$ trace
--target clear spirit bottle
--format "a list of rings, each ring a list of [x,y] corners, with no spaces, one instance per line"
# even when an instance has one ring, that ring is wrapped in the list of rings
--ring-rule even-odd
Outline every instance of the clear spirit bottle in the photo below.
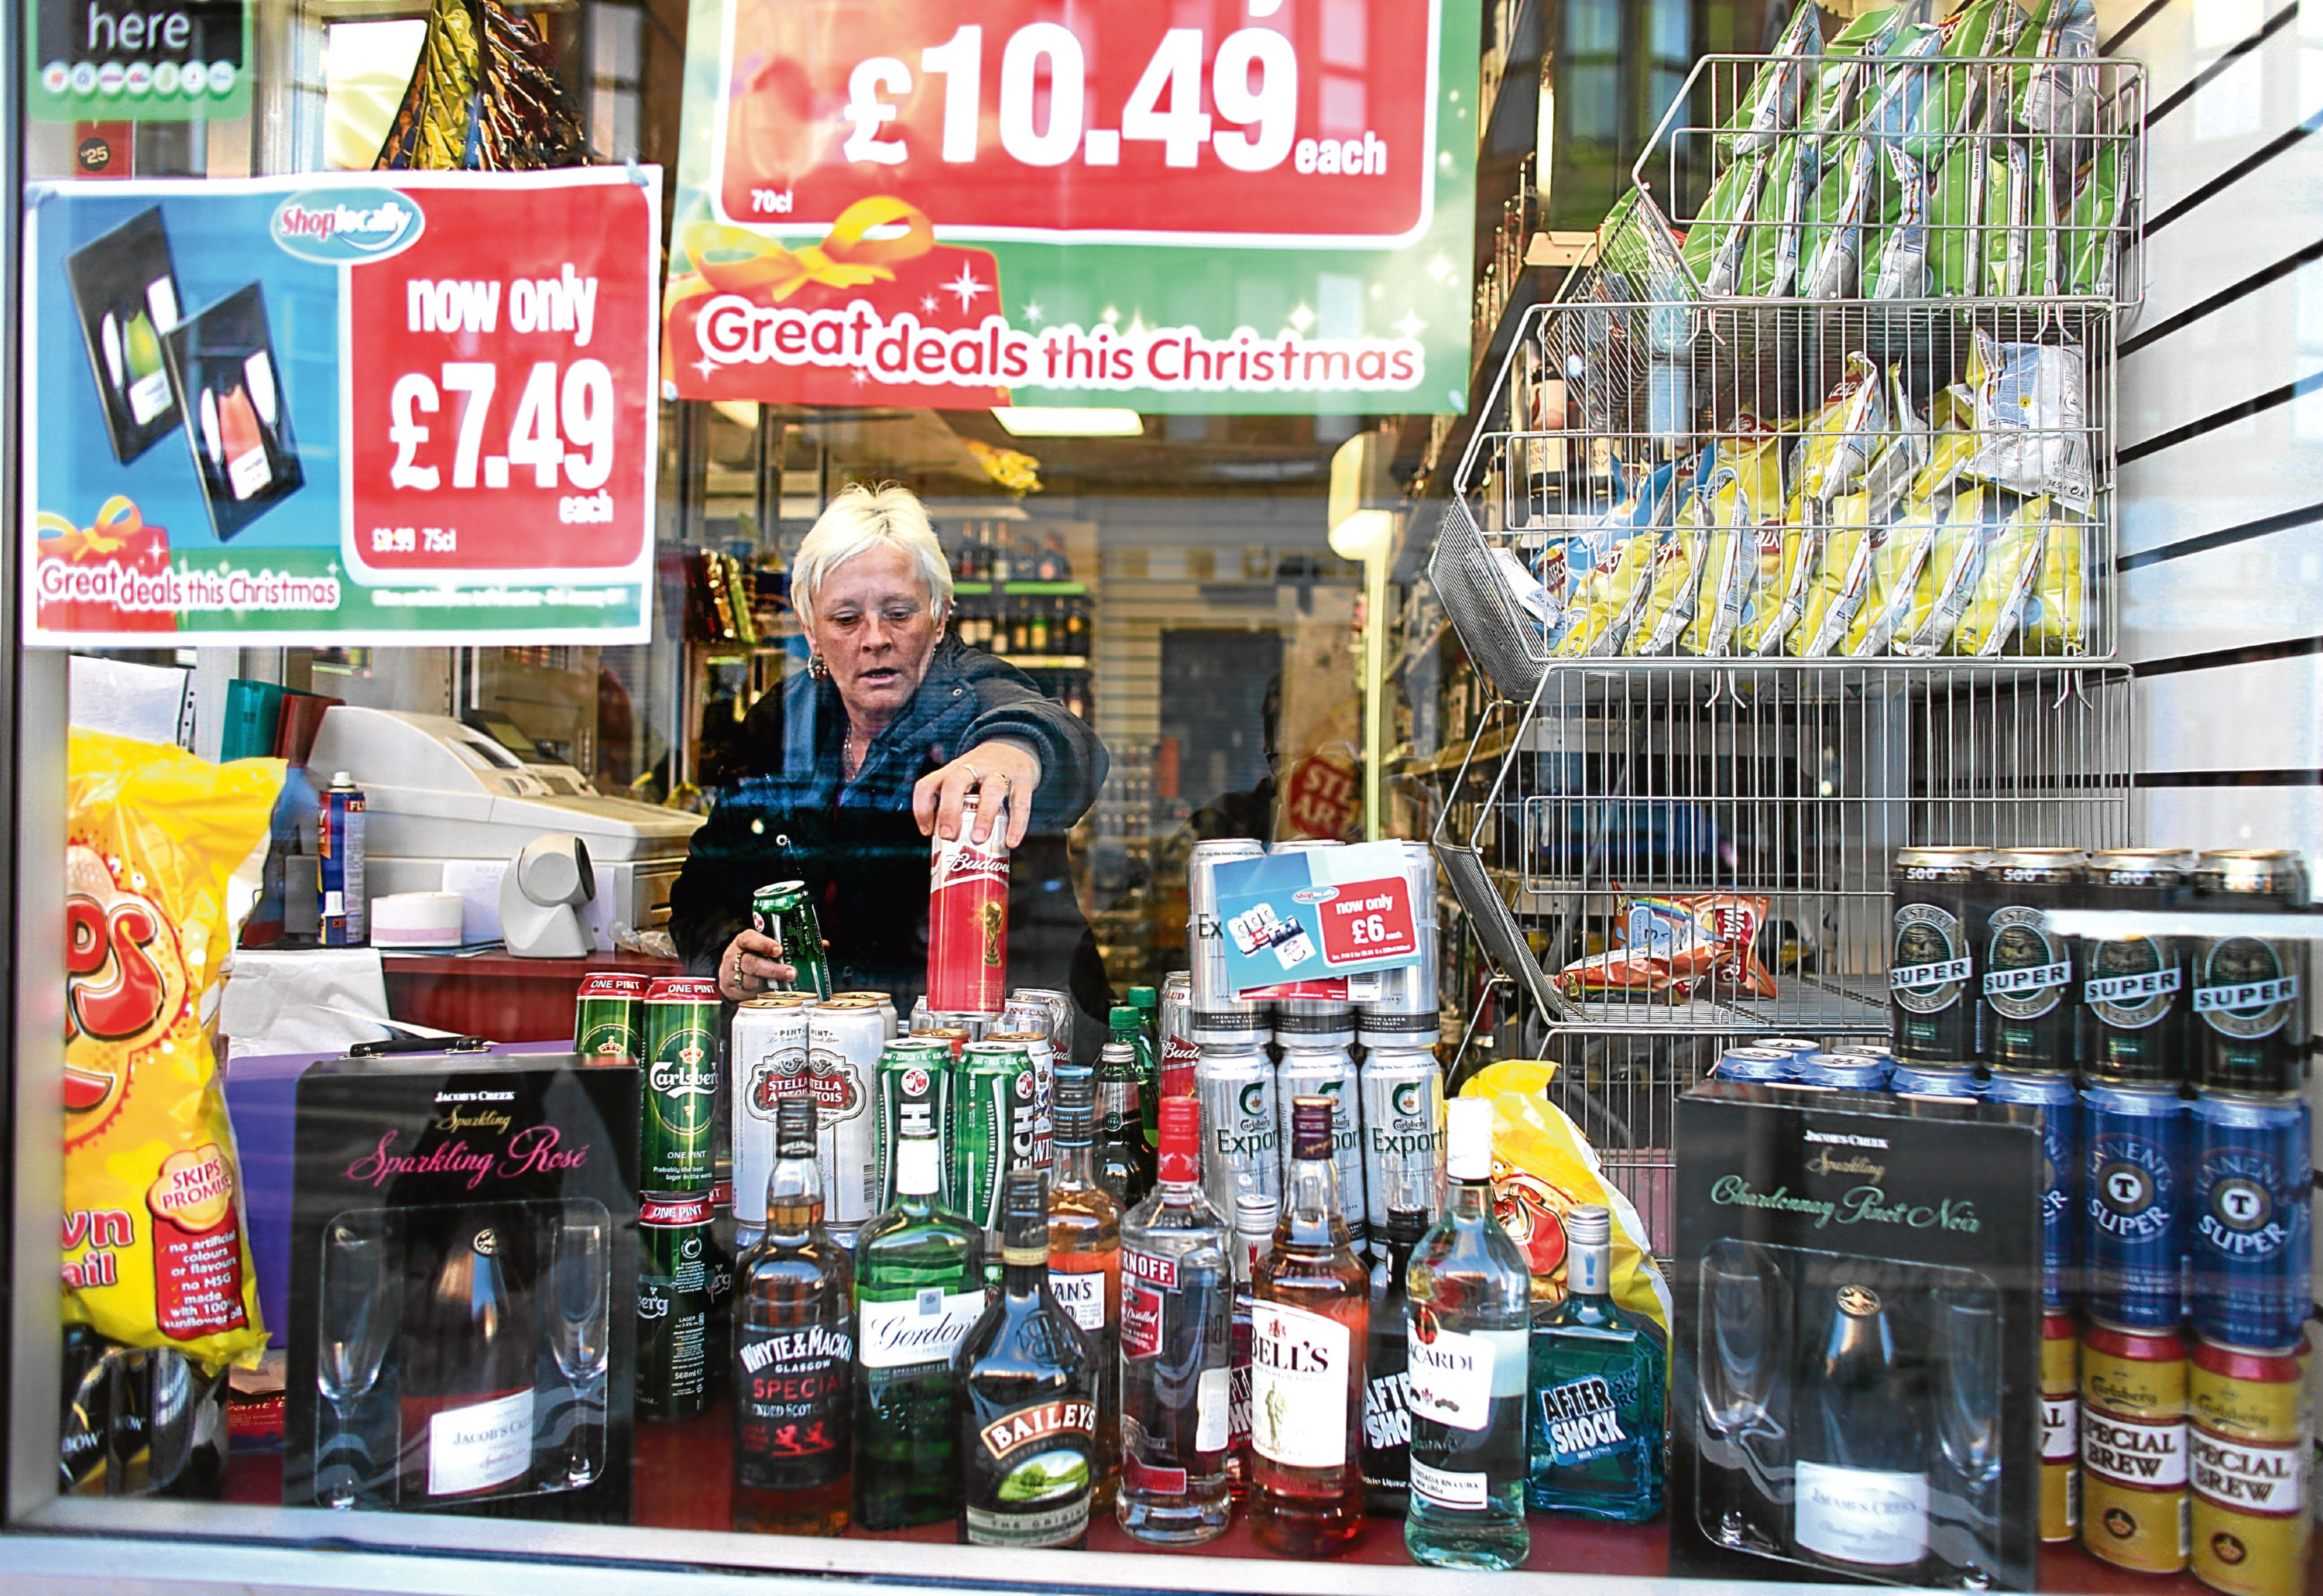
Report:
[[[1527,1347],[1530,1276],[1525,1255],[1493,1216],[1491,1182],[1492,1105],[1486,1098],[1461,1098],[1447,1105],[1447,1199],[1444,1214],[1412,1252],[1407,1274],[1408,1399],[1411,1418],[1409,1500],[1404,1530],[1406,1548],[1416,1561],[1433,1567],[1506,1570],[1522,1565],[1530,1547],[1525,1517]]]
[[[1180,1097],[1161,1104],[1156,1188],[1122,1221],[1122,1304],[1120,1315],[1122,1476],[1117,1518],[1122,1528],[1137,1539],[1161,1545],[1192,1545],[1214,1539],[1226,1529],[1231,1511],[1227,1464],[1230,1449],[1232,1277],[1227,1229],[1199,1185],[1199,1109],[1193,1098]]]
[[[1664,1489],[1665,1362],[1660,1344],[1613,1304],[1611,1296],[1611,1215],[1602,1206],[1574,1207],[1566,1215],[1567,1294],[1564,1301],[1533,1325],[1530,1343],[1531,1388],[1526,1500],[1533,1509],[1611,1521],[1642,1522],[1660,1513]]]
[[[1070,1072],[1059,1083],[1053,1119],[1052,1182],[1049,1194],[1049,1284],[1051,1294],[1088,1337],[1096,1361],[1097,1423],[1096,1477],[1092,1485],[1092,1509],[1102,1512],[1113,1506],[1122,1454],[1117,1326],[1121,1324],[1123,1242],[1121,1205],[1097,1183],[1093,1167],[1093,1114],[1087,1072]]]
[[[1236,1501],[1247,1497],[1252,1473],[1251,1448],[1252,1419],[1251,1367],[1253,1277],[1258,1265],[1269,1253],[1281,1205],[1272,1197],[1245,1191],[1237,1197],[1234,1256],[1235,1284],[1230,1366],[1229,1445],[1228,1473],[1230,1496]]]

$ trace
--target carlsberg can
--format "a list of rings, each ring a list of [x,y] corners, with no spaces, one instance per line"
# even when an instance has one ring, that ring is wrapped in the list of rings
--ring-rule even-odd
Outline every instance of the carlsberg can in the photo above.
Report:
[[[2304,1392],[2306,1352],[2265,1353],[2234,1349],[2204,1339],[2195,1346],[2190,1377],[2192,1571],[2203,1582],[2231,1596],[2299,1596],[2308,1589],[2308,1558],[2311,1533],[2307,1454],[2311,1429]]]
[[[713,1206],[708,1191],[643,1194],[639,1210],[635,1406],[638,1418],[677,1421],[698,1417],[709,1408],[720,1364],[712,1355],[712,1299],[715,1247],[712,1236]]]
[[[1446,1111],[1441,1072],[1431,1050],[1393,1051],[1375,1046],[1358,1070],[1367,1218],[1374,1234],[1383,1234],[1390,1208],[1423,1212],[1432,1219],[1442,1209]]]
[[[2188,1483],[2188,1362],[2185,1345],[2176,1331],[2128,1331],[2098,1325],[2085,1335],[2081,1352],[2082,1545],[2092,1555],[2120,1567],[2144,1573],[2175,1573],[2187,1568],[2190,1553],[2190,1507]]]
[[[594,971],[583,976],[576,998],[574,1049],[584,1065],[636,1065],[643,1061],[642,1003],[651,983],[647,976],[616,971]]]
[[[667,1192],[701,1190],[712,1186],[714,1170],[714,1128],[721,1074],[721,1005],[715,982],[697,977],[662,977],[652,981],[644,1002],[646,1060],[640,1071],[639,1180],[647,1189]]]
[[[1279,1206],[1281,1193],[1281,1148],[1274,1069],[1255,1046],[1202,1045],[1196,1069],[1196,1092],[1201,1105],[1202,1181],[1210,1203],[1223,1213],[1235,1212],[1240,1197],[1253,1197]]]

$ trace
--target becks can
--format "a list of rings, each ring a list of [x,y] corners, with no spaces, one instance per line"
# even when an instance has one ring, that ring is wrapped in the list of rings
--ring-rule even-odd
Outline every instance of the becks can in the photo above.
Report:
[[[699,977],[663,977],[653,979],[643,1003],[646,1059],[640,1072],[639,1180],[646,1188],[657,1191],[700,1191],[713,1183],[715,1157],[714,1134],[721,1074],[721,1007],[715,982]]]
[[[1887,1082],[1887,1067],[1878,1059],[1838,1053],[1817,1053],[1796,1062],[1796,1080],[1804,1084],[1861,1091],[1885,1091]]]
[[[1987,1014],[1984,1056],[1997,1068],[2070,1075],[2075,1066],[2078,950],[2074,940],[2053,930],[2052,914],[2078,905],[2088,856],[2080,849],[2032,848],[1997,851],[1979,872],[1972,925],[1979,950],[1980,994]]]
[[[903,1133],[931,1135],[939,1145],[940,1206],[957,1208],[949,1188],[955,1059],[950,1044],[941,1038],[905,1037],[890,1041],[880,1055],[875,1079],[877,1114],[875,1128],[880,1181],[878,1208],[883,1213],[895,1204],[895,1153]]]
[[[824,1188],[827,1225],[836,1234],[846,1237],[879,1211],[879,1164],[876,1119],[871,1105],[872,1085],[886,1041],[886,1017],[874,998],[831,999],[809,1010],[807,1071],[802,1087],[815,1100],[818,1161]]]
[[[711,1348],[714,1208],[710,1192],[646,1193],[639,1199],[637,1365],[634,1406],[639,1419],[671,1421],[698,1417],[711,1407],[715,1370]]]
[[[926,995],[932,1014],[998,1014],[1005,1001],[1010,859],[1006,841],[1006,803],[1000,803],[988,837],[981,843],[970,840],[978,826],[978,794],[969,793],[962,801],[959,837],[948,840],[940,835],[932,841]]]
[[[2304,1082],[2308,1033],[2303,996],[2304,942],[2234,935],[2198,940],[2192,956],[2194,1055],[2190,1074],[2197,1086],[2252,1094],[2296,1093]],[[2273,850],[2230,850],[2201,854],[2192,870],[2193,906],[2203,913],[2291,913],[2305,908],[2307,894],[2305,876],[2298,854]]]
[[[2176,1087],[2184,1078],[2190,1014],[2189,944],[2179,938],[2128,935],[2083,941],[2081,1064],[2089,1078],[2098,1083],[2153,1087]],[[2091,855],[2083,899],[2091,910],[2147,913],[2181,906],[2186,894],[2190,856],[2177,849],[2103,849]]]
[[[575,1000],[574,1050],[584,1065],[639,1065],[644,1059],[642,1004],[651,979],[639,974],[599,971],[583,975]]]
[[[1446,1108],[1441,1071],[1431,1051],[1417,1050],[1392,1050],[1383,1046],[1371,1049],[1358,1070],[1367,1221],[1373,1234],[1383,1234],[1391,1208],[1424,1212],[1432,1221],[1444,1206]]]
[[[2080,1235],[2084,1221],[2080,1194],[2082,1142],[2080,1096],[2069,1077],[2044,1073],[2022,1073],[1995,1069],[1983,1093],[1988,1101],[2028,1104],[2040,1110],[2043,1179],[2043,1308],[2053,1313],[2071,1307],[2080,1294]]]
[[[1210,839],[1195,843],[1188,862],[1189,921],[1188,929],[1191,1006],[1198,1040],[1205,1043],[1214,1039],[1204,1032],[1214,1027],[1219,1033],[1214,1040],[1228,1041],[1243,1037],[1263,1038],[1271,1011],[1267,1004],[1238,999],[1227,974],[1226,944],[1218,906],[1216,870],[1221,864],[1265,857],[1265,848],[1253,838]]]
[[[1196,1069],[1196,1090],[1201,1105],[1202,1181],[1210,1203],[1222,1213],[1235,1212],[1240,1197],[1255,1196],[1279,1206],[1281,1194],[1281,1143],[1274,1069],[1256,1047],[1202,1045]]]
[[[1358,1073],[1345,1046],[1308,1047],[1304,1037],[1289,1039],[1276,1073],[1276,1096],[1282,1145],[1290,1144],[1292,1101],[1299,1096],[1327,1096],[1334,1105],[1333,1145],[1341,1211],[1356,1248],[1364,1247],[1368,1224],[1368,1203],[1364,1182],[1364,1159]]]
[[[1033,1069],[1034,1137],[1032,1157],[1035,1167],[1046,1169],[1051,1165],[1055,1054],[1050,1040],[1042,1032],[988,1031],[983,1041],[1016,1047],[1027,1055]]]
[[[2174,1093],[2091,1086],[2082,1093],[2085,1148],[2082,1172],[2088,1243],[2085,1285],[2088,1310],[2093,1318],[2109,1325],[2144,1330],[2175,1329],[2183,1316],[2182,1266],[2184,1228],[2183,1164],[2186,1136],[2183,1105]]]
[[[2232,1349],[2204,1339],[2193,1350],[2190,1382],[2192,1573],[2205,1583],[2231,1596],[2301,1596],[2309,1588],[2308,1564],[2311,1530],[2307,1455],[2311,1430],[2304,1390],[2306,1353],[2264,1353]]]
[[[2042,1409],[2040,1451],[2042,1476],[2040,1536],[2046,1543],[2068,1542],[2078,1536],[2082,1520],[2080,1466],[2080,1341],[2072,1316],[2054,1312],[2044,1315],[2040,1364]]]
[[[318,941],[327,947],[360,947],[367,942],[366,797],[346,771],[335,773],[330,786],[319,796],[317,837],[320,919]]]
[[[2185,1345],[2175,1330],[2147,1334],[2094,1325],[2082,1340],[2082,1383],[2083,1547],[2094,1556],[2120,1567],[2142,1573],[2176,1573],[2188,1567],[2190,1534],[2187,1417],[2189,1367]]]
[[[765,1228],[767,1186],[774,1166],[776,1105],[783,1097],[803,1092],[808,1070],[809,1011],[814,1001],[807,993],[790,993],[745,1000],[738,1008],[731,1025],[729,1055],[734,1097],[731,1105],[733,1210],[739,1226],[755,1232]]]
[[[1023,1049],[1005,1042],[983,1041],[969,1045],[957,1069],[951,1144],[951,1189],[960,1214],[997,1234],[1001,1226],[1005,1174],[1011,1169],[1033,1166],[1036,1112],[1033,1066]]]
[[[1789,1082],[1798,1079],[1798,1058],[1789,1051],[1756,1046],[1726,1049],[1715,1071],[1720,1078],[1766,1084]]]
[[[828,954],[821,932],[818,914],[804,882],[792,879],[759,886],[753,894],[751,920],[754,929],[777,941],[783,960],[795,970],[791,989],[825,998],[831,996],[832,985]]]
[[[1979,1058],[1979,997],[1975,985],[1976,959],[1969,919],[1982,851],[1965,848],[1908,848],[1897,850],[1891,876],[1891,941],[1890,962],[1891,1042],[1900,1061],[1958,1066]]]
[[[2300,1345],[2312,1303],[2311,1204],[2313,1179],[2310,1107],[2301,1097],[2250,1097],[2204,1090],[2189,1114],[2188,1195],[2192,1327],[2199,1335],[2236,1348],[2288,1353]]]
[[[1888,1090],[1896,1096],[1931,1098],[1981,1098],[1985,1087],[1971,1068],[1923,1068],[1898,1061],[1888,1071]]]

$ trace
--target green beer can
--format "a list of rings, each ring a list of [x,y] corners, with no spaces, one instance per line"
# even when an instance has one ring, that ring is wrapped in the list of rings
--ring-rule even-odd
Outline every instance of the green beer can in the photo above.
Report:
[[[950,1192],[953,1205],[965,1217],[996,1232],[1000,1225],[1004,1175],[1011,1169],[1037,1166],[1038,1091],[1033,1062],[1028,1050],[1011,1042],[974,1042],[964,1050],[959,1070],[951,1144]]]
[[[826,950],[820,932],[819,917],[803,882],[794,880],[765,885],[753,893],[752,921],[755,929],[775,940],[782,949],[782,959],[796,970],[793,989],[827,999],[832,995],[832,982]]]
[[[642,1003],[650,985],[648,977],[624,972],[599,971],[584,975],[576,999],[574,1050],[584,1065],[638,1065],[643,1061]]]
[[[944,1188],[939,1195],[939,1206],[956,1207],[950,1184],[949,1151],[953,1119],[954,1060],[949,1042],[935,1039],[904,1037],[888,1041],[876,1066],[876,1146],[879,1178],[877,1212],[885,1212],[895,1202],[895,1168],[897,1145],[904,1133],[933,1134],[938,1142]]]
[[[722,1361],[713,1356],[713,1298],[719,1259],[713,1233],[714,1208],[710,1192],[647,1193],[640,1197],[637,1362],[634,1403],[638,1418],[677,1421],[701,1416],[712,1403]]]
[[[645,1060],[640,1070],[639,1184],[657,1193],[702,1190],[712,1184],[715,1155],[714,1127],[721,1072],[721,1004],[715,983],[702,977],[666,977],[653,979],[643,1003]]]

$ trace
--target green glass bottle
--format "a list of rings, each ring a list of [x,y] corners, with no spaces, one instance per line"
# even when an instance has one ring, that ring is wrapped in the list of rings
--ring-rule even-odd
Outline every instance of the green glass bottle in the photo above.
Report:
[[[1147,1170],[1146,1185],[1150,1188],[1155,1150],[1158,1146],[1159,1075],[1158,1065],[1158,1000],[1151,987],[1132,987],[1130,1002],[1114,1005],[1109,1012],[1109,1041],[1129,1044],[1135,1058],[1140,1105],[1138,1140]],[[1151,1007],[1139,1005],[1135,1000],[1141,992],[1154,1004]]]
[[[987,1298],[983,1282],[984,1235],[978,1226],[936,1206],[941,1151],[935,1136],[905,1132],[896,1143],[895,1205],[864,1225],[856,1241],[855,1267],[857,1331],[854,1430],[857,1446],[855,1521],[865,1529],[891,1529],[948,1520],[960,1510],[953,1354],[984,1312]]]
[[[1526,1503],[1535,1509],[1618,1522],[1644,1522],[1661,1512],[1664,1490],[1665,1354],[1660,1342],[1614,1305],[1611,1297],[1611,1215],[1602,1205],[1574,1207],[1567,1215],[1567,1294],[1562,1305],[1533,1325],[1529,1340],[1530,1389]]]
[[[1101,1048],[1096,1082],[1098,1136],[1094,1161],[1098,1183],[1114,1196],[1125,1210],[1141,1202],[1152,1186],[1153,1164],[1140,1131],[1141,1087],[1134,1046],[1126,1041],[1109,1041]]]

